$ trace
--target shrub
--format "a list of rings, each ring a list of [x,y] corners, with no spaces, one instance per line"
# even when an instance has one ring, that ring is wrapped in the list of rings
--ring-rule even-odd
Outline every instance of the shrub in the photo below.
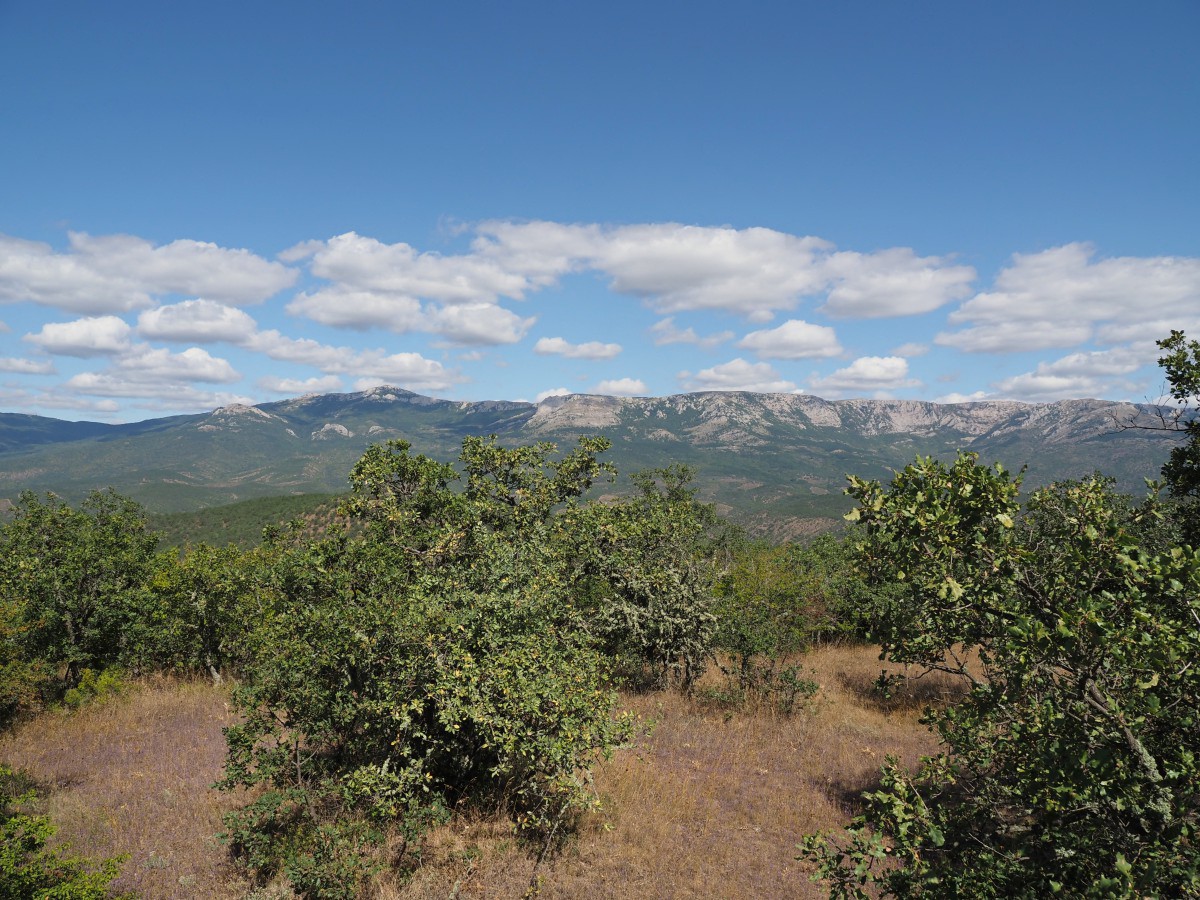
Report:
[[[412,850],[428,827],[464,805],[507,810],[521,836],[543,850],[568,833],[573,816],[595,804],[588,769],[595,756],[609,753],[630,734],[627,722],[612,715],[616,697],[605,683],[605,663],[572,600],[567,557],[555,508],[581,494],[602,469],[594,458],[602,443],[589,440],[558,462],[549,462],[550,445],[506,451],[491,442],[467,440],[463,452],[467,490],[453,493],[454,468],[414,455],[401,443],[371,448],[355,468],[347,511],[363,520],[362,530],[278,548],[264,582],[272,610],[257,633],[245,681],[234,696],[246,722],[227,731],[229,751],[223,789],[252,786],[262,791],[255,802],[228,818],[228,838],[262,880],[281,872],[307,897],[338,897],[352,894],[378,863],[377,842],[386,829],[397,831]]]
[[[889,488],[852,478],[850,489],[862,527],[861,560],[873,577],[903,584],[879,622],[884,657],[952,673],[971,685],[965,701],[926,716],[946,748],[911,773],[889,764],[879,790],[866,794],[866,808],[841,839],[810,835],[803,846],[836,897],[901,897],[1194,896],[1200,889],[1200,853],[1196,845],[1200,798],[1196,710],[1200,708],[1200,554],[1185,547],[1150,552],[1138,545],[1146,519],[1156,515],[1153,501],[1139,509],[1118,500],[1105,479],[1093,478],[1036,491],[1021,517],[1016,502],[1018,481],[964,453],[951,467],[921,459],[898,474]]]

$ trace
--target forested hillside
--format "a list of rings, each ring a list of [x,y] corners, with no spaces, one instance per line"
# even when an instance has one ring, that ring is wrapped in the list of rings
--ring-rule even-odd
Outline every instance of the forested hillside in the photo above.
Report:
[[[223,725],[220,859],[203,891],[329,899],[445,894],[486,897],[494,887],[474,872],[521,870],[519,891],[566,896],[588,876],[577,848],[588,846],[605,878],[625,870],[613,897],[662,893],[601,853],[608,831],[622,828],[623,852],[637,854],[634,821],[649,827],[663,804],[675,844],[741,846],[740,829],[766,830],[788,849],[774,871],[703,872],[681,895],[709,896],[717,883],[760,896],[812,874],[833,898],[898,897],[1195,896],[1200,890],[1197,712],[1200,705],[1200,561],[1196,462],[1200,425],[1185,412],[1200,398],[1200,344],[1177,332],[1162,342],[1162,363],[1181,410],[1162,490],[1131,497],[1097,474],[1022,493],[1022,476],[967,451],[943,460],[920,456],[886,481],[852,475],[847,534],[791,544],[754,540],[702,500],[685,464],[633,472],[630,492],[612,495],[608,437],[509,447],[492,438],[463,437],[456,462],[416,453],[406,442],[374,443],[354,464],[336,514],[271,528],[255,547],[163,544],[138,503],[106,490],[77,503],[24,492],[0,532],[0,726],[0,754],[20,764],[0,766],[0,896],[101,898],[120,888],[164,896],[200,885],[199,869],[178,873],[170,889],[144,873],[175,865],[140,833],[123,838],[140,848],[132,867],[116,843],[91,862],[54,843],[58,821],[96,821],[55,802],[95,770],[146,773],[154,764],[135,734],[113,734],[69,776],[63,770],[73,720],[95,729],[130,696],[166,714],[171,690],[204,712],[210,748]],[[724,794],[685,808],[650,782],[679,789],[679,768]],[[825,754],[825,773],[781,761]],[[871,685],[862,662],[878,651],[885,668]],[[778,822],[803,822],[806,833],[776,835]],[[138,777],[122,776],[131,811]],[[821,798],[824,819],[799,816]],[[933,734],[915,737],[913,709]]]

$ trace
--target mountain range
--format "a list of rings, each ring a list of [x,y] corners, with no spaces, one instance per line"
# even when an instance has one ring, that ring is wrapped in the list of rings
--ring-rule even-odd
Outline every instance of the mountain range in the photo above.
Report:
[[[0,499],[14,500],[22,490],[51,491],[74,501],[94,488],[110,486],[159,512],[186,511],[262,496],[346,491],[348,470],[369,444],[395,438],[410,441],[414,450],[443,460],[456,458],[463,436],[495,434],[507,446],[551,440],[564,449],[582,435],[602,434],[614,443],[608,457],[624,473],[681,461],[695,467],[700,497],[717,504],[718,511],[760,533],[783,538],[830,527],[850,505],[842,493],[846,473],[882,479],[920,454],[951,458],[958,449],[976,451],[985,463],[1000,462],[1013,471],[1027,465],[1027,487],[1098,471],[1114,476],[1123,490],[1139,492],[1144,477],[1155,477],[1173,444],[1161,431],[1122,427],[1131,423],[1157,424],[1156,407],[1098,400],[1068,400],[1051,403],[985,402],[950,404],[895,400],[825,400],[811,395],[704,392],[648,399],[573,394],[533,403],[500,401],[466,402],[430,398],[389,386],[356,393],[313,395],[252,406],[234,405],[203,413],[114,425],[0,413]]]

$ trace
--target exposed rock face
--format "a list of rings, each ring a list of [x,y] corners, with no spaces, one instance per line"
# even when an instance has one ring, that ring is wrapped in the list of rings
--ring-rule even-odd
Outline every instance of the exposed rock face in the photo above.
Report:
[[[1156,422],[1148,407],[1100,400],[1069,400],[1043,404],[1028,404],[1012,401],[941,404],[919,401],[858,399],[830,401],[810,395],[733,392],[704,392],[656,398],[612,398],[578,394],[549,398],[541,403],[526,427],[534,433],[591,428],[600,431],[618,424],[645,427],[648,437],[661,440],[685,436],[665,426],[667,421],[682,419],[686,437],[702,443],[727,443],[731,445],[762,445],[782,427],[801,430],[819,428],[848,429],[866,437],[909,434],[923,436],[955,434],[967,437],[996,437],[1022,430],[1039,430],[1047,441],[1072,440],[1114,432],[1120,424],[1136,421]]]
[[[539,404],[527,427],[534,433],[564,429],[590,429],[601,430],[617,423],[624,404],[628,402],[620,398],[591,395],[576,394],[546,398]]]
[[[354,432],[342,425],[334,423],[325,423],[320,430],[312,432],[311,437],[314,440],[323,440],[341,438],[350,438],[354,436]]]
[[[708,392],[653,398],[619,398],[578,394],[548,398],[539,404],[503,401],[466,402],[425,397],[399,388],[382,386],[361,392],[305,396],[253,406],[231,405],[208,413],[113,426],[0,413],[0,482],[11,495],[24,488],[78,497],[107,484],[158,509],[186,509],[255,496],[301,491],[334,492],[346,490],[346,475],[369,444],[395,438],[436,459],[455,459],[465,436],[494,434],[506,447],[551,440],[565,451],[579,436],[601,434],[613,441],[607,457],[624,474],[681,462],[695,468],[701,498],[757,530],[783,537],[838,522],[849,501],[842,495],[846,473],[884,480],[919,454],[950,458],[960,449],[976,450],[985,463],[1000,462],[1014,470],[1028,463],[1027,487],[1101,470],[1116,477],[1122,490],[1140,492],[1143,478],[1157,474],[1173,442],[1160,431],[1120,430],[1122,423],[1159,424],[1153,407],[1096,400],[1073,400],[1054,403],[978,402],[946,405],[902,400],[827,400],[809,395]]]

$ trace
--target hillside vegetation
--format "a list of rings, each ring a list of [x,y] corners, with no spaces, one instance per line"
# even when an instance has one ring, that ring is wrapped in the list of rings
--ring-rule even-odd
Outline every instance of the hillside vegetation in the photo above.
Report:
[[[550,398],[539,404],[435,400],[395,388],[382,387],[354,394],[310,396],[256,406],[232,406],[197,415],[112,426],[0,414],[0,501],[15,502],[21,490],[51,491],[72,502],[81,502],[91,490],[111,487],[155,513],[189,512],[261,497],[346,493],[348,472],[370,443],[406,440],[415,452],[439,459],[456,457],[463,437],[495,435],[507,447],[550,441],[568,447],[587,435],[602,434],[612,443],[607,458],[624,474],[682,463],[693,468],[698,498],[715,505],[718,514],[776,542],[799,539],[836,526],[851,506],[842,493],[845,473],[880,479],[922,454],[949,459],[961,448],[1018,468],[1028,464],[1027,489],[1102,470],[1117,479],[1120,490],[1141,491],[1143,476],[1160,468],[1170,447],[1159,432],[1117,427],[1127,423],[1158,423],[1157,408],[1093,400],[1062,401],[1050,404],[990,403],[939,404],[908,401],[858,400],[828,401],[806,395],[713,392],[657,398],[618,398],[581,395]],[[604,489],[624,496],[637,490],[625,477]]]
[[[1022,477],[961,452],[950,462],[920,456],[886,483],[852,475],[847,535],[776,546],[722,522],[680,463],[632,474],[630,493],[610,494],[609,439],[585,436],[564,454],[549,442],[509,449],[493,438],[463,437],[457,466],[417,453],[403,441],[371,445],[350,470],[351,491],[329,520],[268,529],[259,545],[160,547],[142,507],[112,492],[94,492],[78,505],[25,492],[0,532],[0,721],[11,727],[0,743],[0,896],[94,898],[133,889],[147,896],[370,897],[473,896],[804,896],[814,875],[831,897],[1144,897],[1200,894],[1200,731],[1200,569],[1195,462],[1200,423],[1176,419],[1182,442],[1164,470],[1169,496],[1126,497],[1098,474],[1022,493]],[[1176,400],[1200,400],[1200,345],[1177,332],[1160,344]]]

